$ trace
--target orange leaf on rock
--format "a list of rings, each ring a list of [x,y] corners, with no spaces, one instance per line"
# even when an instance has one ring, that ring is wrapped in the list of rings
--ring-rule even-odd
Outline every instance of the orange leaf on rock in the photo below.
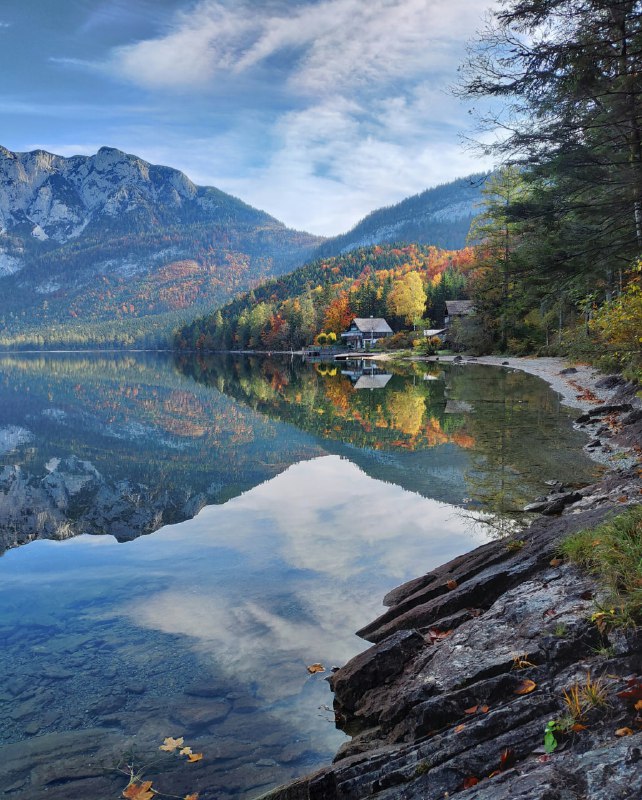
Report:
[[[635,710],[638,711],[642,710],[642,700],[640,700],[636,702],[634,706]]]
[[[152,781],[146,781],[141,783],[137,782],[133,782],[128,785],[121,795],[128,800],[152,800],[156,793],[151,789]]]
[[[489,712],[490,710],[489,706],[487,705],[481,705],[479,709],[481,712],[485,714]]]
[[[308,673],[313,674],[317,673],[324,672],[325,670],[324,666],[320,663],[315,663],[307,667],[307,669]]]
[[[615,731],[615,736],[621,737],[633,735],[634,731],[631,728],[627,727],[622,727],[624,728],[620,728]]]
[[[198,793],[194,793],[185,796],[184,800],[199,800],[199,795]]]
[[[427,643],[432,644],[447,637],[452,633],[452,629],[444,631],[435,628],[431,628],[425,636]]]
[[[514,694],[521,695],[525,695],[530,693],[536,689],[537,685],[534,681],[528,679],[524,679],[514,691]]]
[[[192,763],[200,761],[203,757],[203,753],[192,753],[188,755],[188,760],[191,764]]]
[[[479,707],[478,705],[474,705],[474,706],[464,710],[464,713],[469,715],[474,714],[476,713]]]
[[[622,699],[637,701],[642,699],[642,679],[638,676],[633,676],[627,680],[627,685],[626,689],[619,692],[616,695]]]
[[[465,789],[470,788],[478,784],[479,783],[479,779],[477,777],[473,776],[468,776],[470,777],[465,778],[463,784],[463,788]]]
[[[462,732],[465,728],[466,727],[465,724],[460,724],[454,728],[454,733],[458,733]]]
[[[580,732],[584,730],[587,730],[587,726],[580,723],[575,723],[571,726],[571,730],[575,732]]]
[[[562,559],[558,558],[555,558],[550,561],[550,566],[555,567],[559,567],[562,563]]]
[[[450,590],[454,590],[458,585],[457,581],[453,579],[449,579],[446,583],[447,588]]]

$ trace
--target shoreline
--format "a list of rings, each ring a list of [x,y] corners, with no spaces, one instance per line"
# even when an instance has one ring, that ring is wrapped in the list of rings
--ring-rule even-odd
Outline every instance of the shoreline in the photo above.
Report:
[[[467,800],[617,800],[635,797],[642,754],[642,730],[633,730],[626,704],[616,696],[632,673],[642,674],[642,628],[601,630],[590,619],[602,591],[593,578],[557,558],[558,541],[573,532],[600,524],[613,512],[641,502],[642,404],[634,386],[615,376],[604,376],[587,365],[572,365],[560,358],[450,357],[429,357],[421,361],[487,365],[523,370],[544,379],[566,404],[583,412],[575,424],[593,438],[584,449],[610,469],[599,482],[575,494],[561,510],[537,518],[524,532],[487,543],[389,592],[384,601],[387,610],[357,634],[374,644],[330,676],[337,725],[353,735],[327,767],[262,795],[260,800],[398,800],[436,800],[461,794]],[[552,756],[543,750],[544,727],[564,713],[563,693],[592,674],[605,681],[610,705],[584,729],[567,737]],[[622,726],[632,734],[616,737],[613,732]]]

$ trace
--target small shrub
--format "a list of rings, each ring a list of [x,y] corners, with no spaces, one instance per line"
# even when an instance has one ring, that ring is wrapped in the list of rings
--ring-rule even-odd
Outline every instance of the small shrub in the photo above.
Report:
[[[601,622],[622,625],[636,624],[642,621],[642,506],[636,505],[613,517],[595,529],[581,531],[569,537],[562,543],[561,548],[564,555],[596,576],[606,591],[605,606],[607,611],[598,611]]]

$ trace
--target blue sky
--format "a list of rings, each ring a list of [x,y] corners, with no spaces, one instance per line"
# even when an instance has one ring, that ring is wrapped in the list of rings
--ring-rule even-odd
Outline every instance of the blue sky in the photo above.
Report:
[[[481,26],[492,0],[2,0],[0,7],[0,143],[16,152],[40,148],[64,155],[91,154],[105,144],[184,171],[197,183],[217,186],[270,213],[290,226],[325,235],[342,233],[370,211],[432,186],[490,166],[463,146],[460,137],[470,123],[468,108],[447,93],[465,53],[465,44]]]

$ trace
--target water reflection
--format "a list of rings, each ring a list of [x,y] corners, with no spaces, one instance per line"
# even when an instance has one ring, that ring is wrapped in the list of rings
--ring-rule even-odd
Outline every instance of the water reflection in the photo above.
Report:
[[[340,664],[366,645],[352,633],[379,612],[384,591],[483,539],[466,528],[451,507],[372,479],[344,458],[329,456],[292,466],[280,476],[221,506],[208,506],[196,518],[120,546],[106,538],[86,537],[9,552],[0,562],[0,604],[4,612],[0,632],[10,644],[0,655],[2,673],[17,678],[16,695],[0,700],[10,722],[1,734],[5,742],[20,741],[26,734],[86,730],[91,745],[98,727],[121,738],[121,748],[134,734],[141,749],[152,752],[165,735],[179,733],[207,754],[195,788],[215,792],[217,797],[247,796],[329,760],[342,739],[326,707],[331,698],[322,676],[308,676],[305,667],[309,663]],[[40,764],[30,764],[28,748],[17,763],[6,757],[0,771],[7,784],[24,785],[24,797],[44,796]],[[46,797],[74,798],[75,785],[48,789]],[[182,775],[167,775],[163,780],[178,792],[185,790]],[[97,787],[115,793],[119,783],[107,775]],[[75,760],[86,750],[75,742]],[[54,710],[54,716],[43,717],[37,709]],[[11,717],[17,707],[30,713]]]
[[[498,526],[523,522],[522,507],[545,490],[545,480],[557,480],[574,486],[592,482],[601,471],[581,450],[585,438],[571,427],[572,415],[540,379],[517,371],[483,367],[417,363],[391,367],[389,363],[362,360],[304,365],[292,360],[214,357],[178,362],[182,370],[203,384],[213,386],[273,419],[291,423],[323,440],[325,449],[346,455],[372,476],[392,481],[421,494],[498,517]]]
[[[123,779],[101,768],[133,740],[150,759],[165,735],[182,735],[207,755],[189,777],[163,764],[163,789],[183,797],[188,791],[212,792],[220,800],[250,796],[328,761],[342,739],[326,707],[331,698],[322,676],[307,676],[306,663],[342,663],[364,646],[352,633],[378,614],[386,590],[472,547],[489,532],[472,528],[459,512],[466,505],[487,513],[512,511],[541,491],[544,479],[589,480],[596,470],[578,451],[582,441],[554,396],[535,378],[501,370],[360,364],[304,364],[295,360],[225,358],[173,361],[153,357],[50,358],[6,357],[0,364],[0,547],[9,548],[0,561],[0,669],[6,677],[0,692],[0,783],[17,800],[119,796]],[[38,538],[70,539],[16,547]]]

